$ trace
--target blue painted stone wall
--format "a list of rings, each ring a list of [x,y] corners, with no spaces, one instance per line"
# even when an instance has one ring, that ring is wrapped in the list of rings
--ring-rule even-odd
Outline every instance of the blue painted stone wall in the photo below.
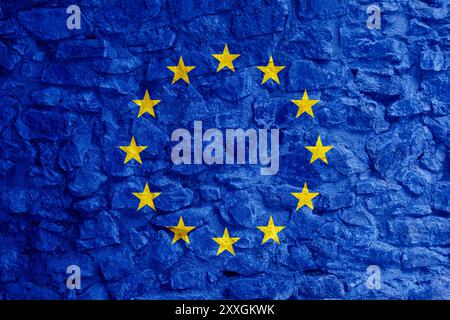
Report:
[[[140,0],[136,1],[5,1],[0,3],[0,147],[0,299],[38,298],[53,299],[221,299],[225,298],[314,299],[332,298],[355,299],[450,299],[450,182],[449,178],[450,24],[448,1],[283,0],[273,1]],[[172,131],[177,128],[192,128],[194,120],[202,120],[205,128],[277,128],[281,130],[280,172],[274,176],[259,176],[259,166],[174,166],[170,159]],[[128,144],[132,135],[149,149],[142,153],[143,164],[123,163],[124,155],[116,146]],[[317,135],[335,148],[328,153],[329,166],[319,162],[309,165],[310,154],[303,146],[314,144]],[[179,242],[171,246],[172,233],[164,227],[176,224],[181,213],[187,224],[199,227],[190,234],[191,245]],[[287,228],[279,234],[281,243],[260,244],[263,235],[255,226],[266,224],[270,215]],[[269,56],[287,68],[280,73],[281,86],[269,82],[261,86],[262,74],[255,66],[267,64]],[[311,99],[320,99],[314,117],[295,118],[296,108],[289,100],[299,99],[306,88]],[[131,193],[141,191],[146,181],[162,195],[155,200],[157,212],[147,208],[137,211],[137,200]],[[210,238],[221,235],[225,227],[242,240],[235,244],[236,257],[226,253],[216,256],[217,246]],[[306,180],[310,189],[321,193],[314,201],[315,211],[304,208],[295,213],[296,199],[289,193],[299,191]],[[165,66],[176,64],[181,54],[187,65],[198,66],[190,74],[191,86],[181,82],[171,85],[172,74]],[[146,89],[161,103],[155,107],[157,119],[146,116],[136,119],[138,109],[131,100],[142,98]],[[231,52],[242,54],[235,62],[236,73],[226,70],[216,73],[217,62],[210,54],[220,53],[227,42]],[[66,7],[71,4],[80,5],[82,16],[81,30],[66,29]],[[81,266],[82,290],[66,289],[66,267],[73,264]],[[367,30],[367,6],[376,4],[382,9],[382,30]],[[377,265],[381,269],[382,289],[370,290],[366,285],[368,265]]]

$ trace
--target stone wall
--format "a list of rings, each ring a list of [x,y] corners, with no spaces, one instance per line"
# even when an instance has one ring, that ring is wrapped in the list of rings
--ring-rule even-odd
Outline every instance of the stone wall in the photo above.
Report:
[[[93,299],[221,299],[228,298],[309,299],[339,298],[348,299],[450,299],[450,182],[449,178],[450,24],[448,1],[285,0],[271,1],[142,0],[132,1],[7,1],[0,3],[0,134],[0,298]],[[275,176],[261,176],[257,165],[174,165],[171,160],[171,132],[177,128],[192,128],[194,120],[202,120],[204,128],[276,128],[280,130],[280,170]],[[305,207],[295,212],[296,200],[290,193],[299,192],[304,183],[321,194],[314,199],[314,211]],[[327,154],[329,165],[319,161],[309,165],[310,153],[303,146],[314,145],[318,135],[333,149]],[[276,64],[286,66],[280,73],[280,86],[272,81],[261,85],[262,73],[255,66],[266,65],[271,54]],[[300,99],[306,88],[311,99],[321,99],[314,109],[315,119],[305,115],[295,119],[297,108],[290,100]],[[146,182],[161,195],[155,200],[156,212],[147,207],[137,211],[138,201],[131,192],[141,192]],[[197,66],[190,74],[190,85],[181,81],[171,85],[173,74],[165,66],[176,65],[181,54],[186,64]],[[279,233],[280,245],[271,241],[261,245],[262,233],[255,227],[267,224],[269,216],[286,229]],[[216,73],[217,62],[210,54],[221,53],[225,44],[240,57],[234,61],[235,73],[227,69]],[[152,98],[162,100],[155,108],[157,119],[147,114],[137,119],[138,107],[131,101],[142,98],[147,88]],[[189,234],[190,245],[181,240],[171,246],[173,234],[165,226],[176,225],[181,214],[186,224],[198,227]],[[134,160],[124,165],[124,153],[117,147],[129,144],[131,136],[148,149],[141,153],[142,166]],[[234,246],[236,256],[226,252],[216,256],[217,245],[211,238],[221,236],[225,227],[239,240]],[[68,290],[66,269],[70,264],[81,267],[81,290]],[[67,8],[72,3],[81,8],[81,30],[66,28]],[[368,30],[366,8],[373,3],[381,8],[381,29]],[[368,289],[366,269],[373,264],[381,270],[381,289]]]

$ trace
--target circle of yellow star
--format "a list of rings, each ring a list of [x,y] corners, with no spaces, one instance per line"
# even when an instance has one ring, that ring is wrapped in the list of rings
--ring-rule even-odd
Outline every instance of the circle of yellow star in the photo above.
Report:
[[[319,135],[315,146],[305,146],[305,148],[311,152],[312,152],[312,155],[310,161],[310,165],[314,162],[319,159],[323,161],[324,163],[328,164],[328,159],[327,161],[326,153],[331,150],[334,146],[323,146],[321,140],[320,135]]]
[[[222,237],[218,238],[212,238],[215,242],[219,244],[219,248],[216,255],[220,254],[224,251],[228,251],[232,254],[235,255],[233,247],[233,244],[237,242],[240,238],[238,237],[230,237],[227,228],[225,228],[224,232]]]
[[[144,113],[148,113],[156,119],[156,115],[154,110],[154,106],[158,104],[162,100],[152,100],[149,94],[147,89],[143,98],[144,99],[138,100],[133,100],[133,101],[136,105],[140,106],[139,115],[138,113],[138,118],[142,116]]]
[[[319,195],[319,193],[317,192],[309,192],[307,185],[307,183],[305,182],[301,193],[290,193],[299,200],[296,208],[296,212],[297,211],[302,207],[305,205],[309,207],[312,211],[314,209],[312,201],[315,197]]]
[[[321,100],[310,100],[308,96],[308,94],[306,90],[304,90],[303,96],[301,100],[291,100],[291,102],[292,102],[298,106],[298,111],[296,117],[297,118],[305,112],[314,118],[314,114],[312,108],[315,104],[319,102]]]
[[[119,146],[120,149],[126,153],[126,158],[125,156],[124,165],[128,162],[133,159],[137,161],[138,163],[142,164],[142,161],[140,157],[140,153],[148,147],[146,146],[137,146],[134,136],[132,138],[129,146]]]
[[[277,244],[281,244],[278,237],[278,233],[282,231],[285,227],[286,226],[275,226],[274,223],[272,216],[271,215],[267,226],[258,226],[257,228],[264,233],[264,236],[261,244],[263,244],[269,240],[271,239],[275,241]]]
[[[181,239],[185,241],[186,243],[190,244],[189,238],[188,235],[189,232],[196,228],[195,226],[185,226],[182,216],[181,215],[177,226],[168,226],[167,228],[173,232],[174,232],[174,236],[173,239],[172,244],[176,243],[177,241]]]
[[[279,84],[280,84],[279,78],[278,77],[278,73],[286,67],[284,66],[275,66],[273,61],[273,57],[271,55],[267,66],[258,66],[256,67],[264,73],[264,77],[261,84],[263,84],[270,79],[272,79]]]
[[[212,54],[213,57],[219,61],[219,64],[216,72],[218,72],[224,68],[226,67],[230,69],[231,71],[235,72],[233,61],[238,58],[241,54],[230,54],[228,48],[227,44],[226,43],[222,54]]]
[[[168,69],[174,73],[172,84],[173,84],[179,80],[179,79],[183,79],[186,83],[190,84],[188,73],[193,70],[196,66],[185,66],[182,56],[181,55],[177,66],[167,66]]]
[[[153,200],[161,194],[161,193],[158,192],[152,193],[149,187],[147,182],[142,193],[140,193],[134,192],[133,195],[137,197],[140,201],[139,203],[138,210],[139,210],[147,205],[151,208],[156,211],[155,205]]]

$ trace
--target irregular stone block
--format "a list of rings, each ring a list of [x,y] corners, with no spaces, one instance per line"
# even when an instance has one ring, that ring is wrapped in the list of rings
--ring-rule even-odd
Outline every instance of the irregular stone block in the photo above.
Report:
[[[230,295],[231,299],[250,299],[250,297],[262,299],[272,297],[275,299],[286,299],[292,295],[295,291],[296,287],[292,281],[290,275],[286,274],[279,274],[278,276],[269,274],[254,277],[233,279],[229,285]]]
[[[21,273],[28,268],[28,262],[29,258],[17,252],[18,246],[8,241],[8,242],[2,239],[2,248],[0,248],[0,262],[2,266],[0,270],[0,281],[6,283],[15,282]]]
[[[448,219],[441,217],[427,216],[423,218],[399,218],[389,222],[390,237],[390,243],[400,245],[411,245],[434,246],[444,245],[448,244],[448,238],[450,235],[450,223]]]
[[[357,206],[357,207],[350,209],[346,209],[339,212],[339,216],[343,222],[344,222],[351,225],[363,227],[367,227],[372,225],[374,224],[374,220],[372,216],[361,206]]]
[[[153,270],[149,269],[145,269],[138,273],[133,274],[116,282],[111,282],[107,284],[108,292],[111,298],[124,300],[135,299],[145,294],[152,292],[155,297],[159,290],[159,280],[156,274]]]
[[[204,187],[202,188],[201,189],[201,194],[203,198],[207,201],[211,201],[218,200],[221,198],[220,193],[220,188],[214,187]]]
[[[140,58],[136,57],[128,57],[126,58],[117,58],[97,60],[93,61],[92,64],[93,69],[97,72],[109,74],[113,75],[118,74],[126,74],[131,72],[135,70],[141,66],[143,62]]]
[[[59,104],[62,98],[62,96],[65,92],[62,89],[54,87],[50,87],[45,89],[38,91],[33,92],[31,96],[35,104],[42,106],[55,106]]]
[[[65,138],[67,134],[66,122],[62,114],[54,112],[39,111],[34,109],[30,109],[20,116],[16,122],[16,129],[22,138],[26,140],[41,139],[47,139],[55,141]]]
[[[336,276],[332,275],[323,275],[321,276],[312,276],[304,277],[301,281],[299,288],[299,293],[305,296],[309,297],[324,298],[322,297],[333,298],[338,298],[344,296],[344,288],[343,284]]]
[[[54,252],[61,245],[63,238],[62,240],[62,235],[43,229],[38,229],[35,236],[34,240],[33,245],[34,248],[39,251],[50,252]]]
[[[316,268],[316,264],[310,251],[306,246],[302,245],[303,246],[296,246],[292,247],[289,251],[290,261],[291,259],[292,263],[296,268],[296,269],[301,271],[314,269]]]
[[[144,22],[136,33],[131,34],[126,38],[126,42],[128,46],[132,47],[140,45],[144,47],[143,51],[151,52],[156,51],[167,49],[173,46],[176,38],[176,34],[167,26],[163,26],[156,29],[153,22]],[[152,38],[151,42],[147,41]]]
[[[288,110],[292,112],[292,106],[289,106],[287,101],[284,99],[265,99],[257,100],[252,104],[253,109],[254,119],[257,124],[262,128],[270,128],[279,127],[278,123],[279,124],[287,119]]]
[[[427,172],[422,170],[416,170],[406,169],[408,170],[403,170],[403,172],[398,178],[399,183],[405,187],[409,191],[417,195],[421,194],[428,188],[429,188],[433,180],[431,175]]]
[[[401,261],[402,253],[400,249],[394,246],[380,241],[372,242],[368,248],[367,261],[368,264],[374,264],[382,266],[389,266],[393,265],[395,266],[399,266]]]
[[[388,76],[365,72],[359,71],[355,79],[358,89],[363,92],[380,94],[384,95],[393,96],[401,94],[404,90],[405,82],[400,77],[396,76]]]
[[[104,247],[109,246],[120,243],[119,229],[116,223],[111,215],[106,212],[102,211],[98,216],[98,218],[85,221],[80,226],[80,236],[77,242],[77,248],[80,250],[86,250]]]
[[[389,106],[388,111],[388,115],[395,117],[402,117],[420,114],[429,112],[431,109],[430,105],[424,103],[417,99],[403,99],[396,102]]]
[[[140,232],[133,228],[129,231],[129,238],[131,246],[136,250],[138,250],[145,246],[148,242],[148,240],[147,236],[145,232]]]
[[[107,51],[110,44],[106,40],[94,39],[88,39],[84,40],[74,40],[66,41],[58,43],[56,51],[56,57],[65,60],[69,59],[90,58],[97,58],[106,57],[108,52]]]
[[[250,75],[237,75],[233,77],[226,77],[225,81],[221,82],[220,87],[217,88],[217,92],[218,96],[227,101],[231,101],[236,102],[244,98],[249,96],[253,91],[253,80]]]
[[[277,5],[272,8],[265,8],[253,11],[246,11],[242,14],[234,17],[232,25],[232,31],[239,39],[270,34],[283,31],[284,29],[286,18],[288,11],[287,3],[283,1],[277,1]]]
[[[446,212],[450,212],[450,183],[446,182],[441,182],[436,184],[436,191],[432,194],[433,204],[432,202],[433,209],[442,211]]]
[[[116,281],[124,278],[129,275],[133,272],[133,263],[130,256],[125,251],[124,253],[110,252],[102,257],[99,263],[100,270],[103,276],[106,281]]]
[[[33,204],[35,200],[37,200],[39,196],[39,192],[34,190],[16,189],[11,189],[2,191],[2,205],[7,208],[10,212],[15,213],[26,213],[31,209]]]
[[[165,231],[160,230],[155,236],[152,242],[151,246],[144,254],[141,260],[140,259],[140,264],[146,267],[150,265],[156,265],[162,270],[167,270],[176,264],[184,252],[182,246],[170,246],[172,240],[172,236]],[[162,244],[168,244],[166,245],[160,245]]]
[[[341,64],[332,61],[319,66],[317,63],[309,60],[295,60],[289,69],[289,79],[288,90],[291,91],[303,92],[306,88],[311,89],[324,89],[344,86],[351,78],[351,71]]]
[[[86,168],[82,168],[76,170],[75,176],[73,180],[69,185],[69,189],[74,196],[81,197],[88,196],[92,194],[97,191],[100,187],[107,179],[107,177],[101,173],[96,171],[94,168],[93,170]]]
[[[46,271],[53,282],[53,284],[61,284],[63,291],[67,291],[66,282],[67,278],[70,274],[66,273],[67,269],[70,265],[76,265],[80,267],[81,276],[82,284],[82,289],[84,286],[83,284],[86,279],[94,277],[96,273],[96,268],[90,256],[77,253],[71,253],[60,256],[52,256],[47,258],[46,265]]]
[[[54,300],[61,299],[61,296],[52,290],[43,286],[39,286],[33,283],[29,282],[23,282],[19,284],[12,283],[5,285],[5,291],[4,295],[5,299],[12,300],[41,300],[45,299],[50,300]]]
[[[172,16],[179,20],[184,21],[188,21],[197,16],[202,16],[207,15],[226,10],[230,10],[236,6],[237,1],[233,0],[224,2],[212,2],[204,0],[188,0],[181,2],[174,0],[168,0],[167,3],[168,9],[168,13]]]
[[[393,216],[394,215],[408,215],[418,217],[427,215],[432,213],[432,210],[430,205],[412,205],[410,206],[397,208],[392,211]]]
[[[36,8],[29,11],[21,11],[18,15],[18,19],[21,25],[31,33],[42,39],[40,40],[49,41],[60,40],[69,37],[73,32],[80,33],[78,30],[69,30],[66,26],[66,20],[68,16],[66,13],[66,8],[57,8],[53,9],[41,8]]]
[[[420,57],[420,68],[424,70],[440,71],[443,70],[444,66],[444,57],[439,47],[437,46],[432,50],[428,49],[421,52]]]
[[[205,270],[176,270],[171,273],[170,283],[172,288],[177,290],[184,289],[202,289],[206,287],[207,276]]]
[[[100,283],[97,283],[84,290],[80,297],[81,300],[105,300],[109,299],[109,296],[107,291],[105,287]]]
[[[156,201],[157,205],[156,204],[157,209],[163,211],[168,212],[172,212],[186,207],[193,203],[193,191],[189,189],[181,188],[177,188],[176,190],[164,192]]]
[[[137,92],[139,90],[139,86],[136,80],[128,75],[124,76],[116,75],[118,76],[110,76],[108,75],[98,82],[99,87],[106,91],[116,91],[121,94],[128,94]]]
[[[437,266],[442,265],[448,265],[448,260],[443,256],[431,250],[424,248],[407,248],[402,258],[402,265],[407,269],[428,268]]]
[[[5,70],[10,71],[14,68],[21,59],[21,56],[11,49],[9,48],[1,42],[0,43],[0,67],[4,68]]]
[[[105,197],[101,196],[94,196],[73,203],[73,209],[77,210],[77,211],[85,213],[89,213],[98,211],[102,209],[107,209],[107,200]]]
[[[99,83],[100,80],[97,74],[89,67],[88,63],[81,62],[76,64],[75,63],[67,64],[53,64],[43,71],[41,78],[42,82],[51,84],[56,85],[68,85],[66,84],[88,88],[96,87]]]

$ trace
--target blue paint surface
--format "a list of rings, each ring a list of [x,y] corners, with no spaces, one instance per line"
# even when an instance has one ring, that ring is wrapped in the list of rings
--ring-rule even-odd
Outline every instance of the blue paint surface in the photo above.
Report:
[[[0,299],[314,299],[450,299],[450,186],[449,163],[450,47],[448,41],[450,4],[446,1],[385,1],[378,3],[382,11],[382,30],[368,30],[366,25],[368,1],[288,1],[132,0],[128,1],[79,1],[82,14],[81,30],[66,29],[66,2],[4,1],[0,4],[0,155]],[[256,165],[174,166],[170,158],[172,131],[177,128],[192,129],[194,120],[202,120],[204,128],[280,128],[280,170],[276,176],[261,176]],[[314,144],[318,134],[335,148],[328,153],[329,166],[319,162],[309,165],[310,154],[303,146]],[[116,146],[128,144],[132,135],[148,149],[142,153],[143,165],[133,162],[123,165],[124,154]],[[306,180],[310,189],[321,193],[314,201],[315,211],[304,208],[295,213],[296,200],[290,193],[299,191]],[[190,74],[191,86],[180,81],[171,86],[172,74],[165,66],[177,64],[180,55],[195,68]],[[173,234],[164,227],[177,224],[181,213],[187,225],[199,226],[190,233],[191,244],[171,243]],[[226,226],[240,241],[235,244],[236,257],[226,253],[216,256],[217,244],[210,238],[220,236]],[[277,65],[287,66],[280,74],[281,86],[271,82],[261,85],[262,74],[255,66],[266,65],[271,54]],[[147,114],[137,120],[138,107],[131,100],[142,98],[146,89],[162,102],[155,107],[157,120]],[[141,192],[147,180],[153,191],[163,192],[155,201],[157,212],[147,208],[137,211],[138,201],[131,192]],[[261,246],[262,233],[255,226],[266,225],[271,214],[276,224],[287,226],[280,234],[280,246],[271,241]],[[305,115],[295,119],[296,107],[289,100],[299,99],[306,88],[311,99],[322,100],[314,107],[315,119]],[[226,42],[232,53],[242,54],[234,63],[236,72],[225,69],[216,74],[217,62],[210,54],[221,53]],[[66,289],[66,267],[73,264],[81,266],[82,290]],[[370,265],[380,266],[382,278],[382,289],[368,290],[366,269]]]

